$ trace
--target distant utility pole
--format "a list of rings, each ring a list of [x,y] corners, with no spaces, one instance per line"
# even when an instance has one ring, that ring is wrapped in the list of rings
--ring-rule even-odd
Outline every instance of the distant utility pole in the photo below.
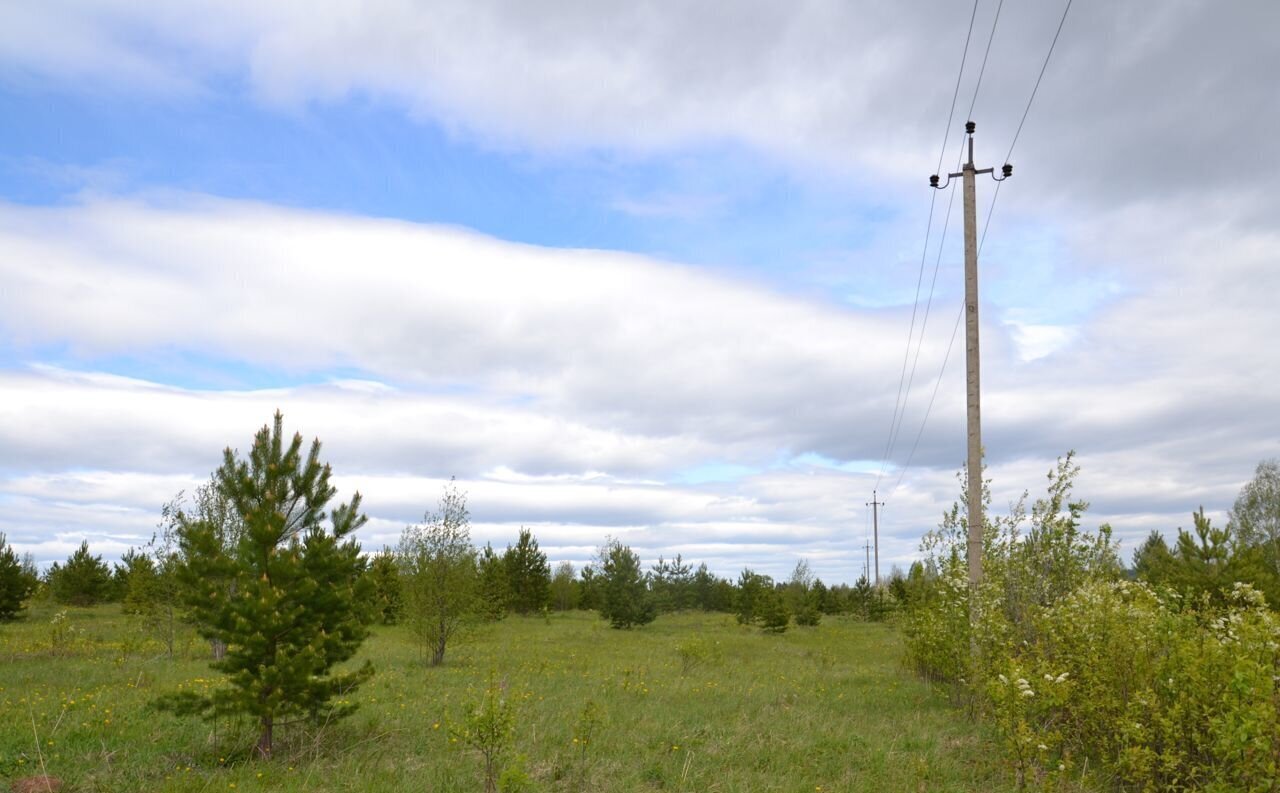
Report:
[[[864,544],[864,549],[866,553],[866,560],[864,564],[864,570],[863,579],[869,579],[870,575],[870,556],[871,544],[868,542]]]
[[[875,585],[878,589],[880,585],[878,544],[878,506],[883,506],[884,502],[878,502],[875,489],[873,492],[873,501],[866,504],[873,507],[873,534],[875,546]]]
[[[970,588],[976,590],[982,579],[982,538],[983,534],[980,399],[979,308],[977,263],[976,174],[992,174],[995,181],[1002,181],[1012,175],[1013,166],[1006,163],[1001,169],[1002,177],[995,177],[992,168],[976,169],[973,156],[973,136],[976,124],[970,120],[966,124],[968,159],[961,172],[948,174],[948,185],[952,178],[960,177],[963,181],[966,330],[967,419],[968,446],[967,451],[967,559]],[[941,190],[939,175],[930,176],[930,185]],[[971,622],[977,602],[975,597],[970,599]]]

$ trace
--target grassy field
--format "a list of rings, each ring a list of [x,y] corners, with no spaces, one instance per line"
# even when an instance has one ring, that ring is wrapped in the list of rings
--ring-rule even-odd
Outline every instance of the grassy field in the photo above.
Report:
[[[589,613],[553,614],[549,620],[513,618],[474,630],[454,644],[443,668],[428,668],[402,628],[377,628],[357,658],[373,660],[378,673],[355,697],[359,712],[336,725],[278,732],[276,758],[263,762],[247,756],[254,739],[252,725],[227,721],[211,724],[154,712],[147,702],[165,691],[216,684],[203,645],[191,634],[179,641],[179,658],[170,662],[132,619],[109,606],[68,611],[60,650],[53,649],[53,607],[35,607],[22,622],[0,625],[0,774],[5,787],[44,768],[72,790],[257,790],[482,791],[481,759],[449,734],[493,678],[518,704],[515,736],[504,764],[533,791],[622,791],[673,790],[757,793],[764,791],[959,791],[1012,789],[1010,774],[997,765],[988,739],[945,696],[902,669],[900,640],[889,626],[837,619],[775,637],[741,627],[725,614],[666,615],[643,629],[620,633]],[[589,702],[598,715],[583,721]]]

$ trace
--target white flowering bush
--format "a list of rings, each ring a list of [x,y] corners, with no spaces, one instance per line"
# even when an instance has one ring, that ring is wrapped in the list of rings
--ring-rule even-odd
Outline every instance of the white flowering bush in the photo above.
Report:
[[[1185,599],[1174,592],[1120,579],[1109,532],[1083,533],[1077,526],[1086,504],[1068,500],[1074,469],[1069,454],[1050,474],[1049,494],[1032,507],[1029,524],[1020,502],[984,526],[984,582],[976,593],[976,623],[970,628],[970,597],[964,557],[965,526],[957,505],[923,543],[926,584],[902,620],[910,661],[922,674],[954,684],[994,726],[1019,786],[1061,790],[1072,772],[1095,768],[1125,791],[1275,791],[1280,774],[1280,620],[1254,588],[1239,583],[1226,598]]]

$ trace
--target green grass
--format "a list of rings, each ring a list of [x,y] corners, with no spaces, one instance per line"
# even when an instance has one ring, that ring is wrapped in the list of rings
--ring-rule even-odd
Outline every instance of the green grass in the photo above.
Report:
[[[987,738],[945,695],[902,669],[899,636],[888,626],[838,619],[775,636],[740,627],[724,614],[667,615],[641,630],[615,632],[593,614],[573,613],[533,619],[513,618],[474,630],[452,645],[444,667],[428,668],[403,628],[377,628],[357,658],[373,660],[378,674],[352,698],[361,705],[355,715],[337,724],[279,731],[275,759],[257,762],[247,754],[255,737],[251,724],[224,720],[216,725],[149,710],[149,700],[180,687],[217,685],[203,646],[192,634],[182,637],[178,660],[168,661],[135,621],[111,607],[68,611],[73,637],[57,652],[50,646],[52,607],[35,607],[24,621],[0,626],[0,780],[13,780],[40,773],[41,763],[72,790],[261,790],[476,791],[482,789],[480,759],[450,738],[449,728],[481,697],[491,674],[518,703],[516,734],[506,763],[521,765],[535,791],[623,791],[672,790],[758,793],[765,791],[933,791],[1012,790],[1011,778]],[[574,742],[580,717],[589,700],[599,709],[598,725],[589,743]]]

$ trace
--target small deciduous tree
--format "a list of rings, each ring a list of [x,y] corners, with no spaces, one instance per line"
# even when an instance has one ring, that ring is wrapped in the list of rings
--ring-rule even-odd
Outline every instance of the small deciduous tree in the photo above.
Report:
[[[38,576],[33,562],[26,558],[19,558],[12,546],[8,544],[5,533],[0,533],[0,621],[8,621],[17,618],[25,607],[25,602],[35,590],[38,584]]]
[[[579,592],[579,585],[576,579],[576,572],[571,562],[563,561],[557,565],[550,584],[551,596],[554,607],[561,612],[577,608]]]
[[[228,448],[213,480],[241,528],[237,543],[228,548],[219,526],[209,520],[184,520],[178,531],[184,559],[182,574],[188,609],[201,636],[226,644],[225,656],[211,665],[226,674],[224,684],[208,694],[186,691],[161,698],[160,704],[178,712],[207,715],[246,714],[257,720],[259,735],[255,749],[262,757],[271,757],[275,727],[300,719],[336,719],[354,710],[347,700],[333,702],[339,694],[348,695],[373,673],[370,663],[338,674],[333,668],[354,655],[367,634],[368,581],[354,532],[365,523],[358,492],[350,502],[325,510],[337,490],[330,485],[331,468],[319,461],[320,441],[315,440],[304,458],[301,434],[286,440],[279,411],[270,425],[257,432],[247,461]]]
[[[786,599],[788,608],[795,617],[797,625],[813,627],[819,624],[822,616],[819,597],[815,589],[814,577],[807,560],[802,559],[797,562],[786,588]]]
[[[626,629],[652,622],[656,616],[656,609],[650,595],[641,569],[639,557],[627,546],[611,537],[599,551],[601,616],[608,620],[613,628]]]
[[[406,620],[423,647],[431,652],[430,664],[434,666],[443,663],[448,642],[463,624],[477,613],[478,579],[476,552],[470,541],[470,526],[465,494],[451,481],[445,488],[436,513],[427,513],[422,524],[407,526],[402,535],[398,552]]]
[[[1265,561],[1274,575],[1280,576],[1280,460],[1270,459],[1259,462],[1253,478],[1243,486],[1230,512],[1229,527],[1242,542],[1259,548]]]

